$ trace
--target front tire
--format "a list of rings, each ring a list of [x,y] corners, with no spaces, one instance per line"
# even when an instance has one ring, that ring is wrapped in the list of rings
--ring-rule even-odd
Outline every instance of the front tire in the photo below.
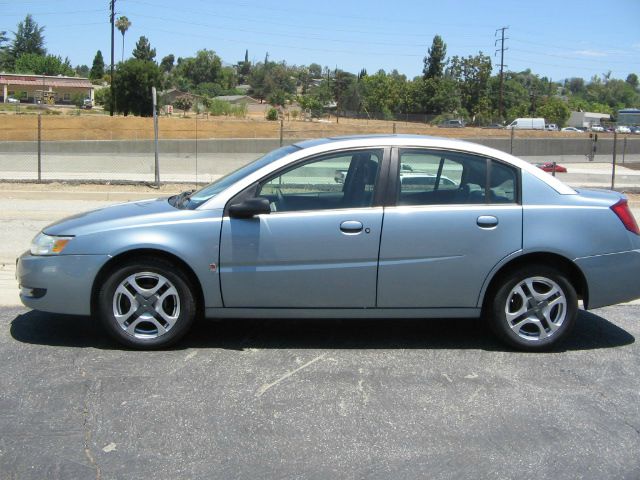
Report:
[[[98,307],[100,319],[109,334],[123,345],[138,349],[155,349],[167,347],[176,342],[186,333],[194,320],[197,309],[192,287],[187,276],[173,264],[163,259],[150,258],[144,257],[132,263],[117,267],[108,276],[98,293]]]
[[[488,320],[495,333],[507,344],[523,351],[540,351],[550,349],[565,339],[575,324],[578,309],[577,296],[575,289],[561,271],[545,266],[529,266],[517,270],[505,276],[495,293],[488,312]]]

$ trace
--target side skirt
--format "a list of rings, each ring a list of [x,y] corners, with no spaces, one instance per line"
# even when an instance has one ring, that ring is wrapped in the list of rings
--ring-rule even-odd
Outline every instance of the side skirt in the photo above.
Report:
[[[309,318],[430,318],[476,318],[481,316],[481,308],[443,308],[421,309],[385,309],[371,308],[349,309],[294,309],[264,308],[206,308],[205,316],[209,318],[298,318],[302,319]]]

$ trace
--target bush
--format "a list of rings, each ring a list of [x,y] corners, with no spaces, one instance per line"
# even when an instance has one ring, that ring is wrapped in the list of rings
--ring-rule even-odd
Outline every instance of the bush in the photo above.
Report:
[[[271,107],[267,112],[266,119],[269,121],[277,121],[278,119],[278,112],[275,108]]]
[[[217,99],[211,99],[209,103],[209,111],[211,115],[218,116],[227,115],[230,113],[231,105],[227,102]]]
[[[185,116],[187,111],[191,109],[194,103],[192,97],[187,95],[183,95],[176,98],[173,103],[174,107],[178,109],[183,111],[183,116]]]

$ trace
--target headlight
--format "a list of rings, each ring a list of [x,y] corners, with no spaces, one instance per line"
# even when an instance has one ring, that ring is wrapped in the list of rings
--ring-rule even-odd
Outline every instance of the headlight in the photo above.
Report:
[[[30,251],[32,255],[56,255],[61,253],[68,243],[73,237],[50,236],[40,232],[32,241]]]

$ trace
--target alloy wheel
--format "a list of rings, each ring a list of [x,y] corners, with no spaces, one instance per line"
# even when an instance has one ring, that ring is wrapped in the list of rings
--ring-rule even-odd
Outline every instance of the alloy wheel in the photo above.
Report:
[[[505,307],[506,320],[509,328],[522,339],[532,342],[547,339],[556,333],[567,317],[567,299],[565,293],[557,283],[547,277],[535,276],[526,278],[515,285],[508,295]]]
[[[159,337],[167,333],[174,326],[180,315],[180,298],[176,287],[164,276],[154,272],[145,271],[130,275],[120,282],[113,295],[113,314],[120,328],[130,336],[140,339],[151,339]]]

